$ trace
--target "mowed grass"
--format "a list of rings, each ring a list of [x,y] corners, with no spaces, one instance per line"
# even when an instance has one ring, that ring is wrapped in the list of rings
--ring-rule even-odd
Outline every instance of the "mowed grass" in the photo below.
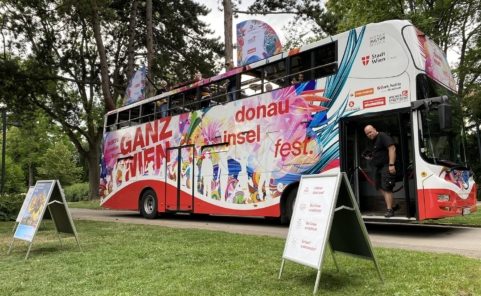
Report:
[[[83,252],[79,251],[74,239],[65,237],[61,246],[51,221],[47,221],[37,234],[28,261],[23,261],[28,247],[21,241],[15,242],[12,254],[6,255],[12,236],[13,222],[0,222],[0,274],[2,295],[230,295],[312,295],[317,270],[291,262],[286,262],[281,280],[277,279],[285,241],[278,238],[196,230],[175,229],[156,226],[84,221],[75,220]],[[481,260],[467,258],[461,256],[376,248],[375,253],[385,280],[384,285],[380,281],[373,262],[336,253],[340,271],[336,270],[330,253],[325,257],[318,295],[481,295]]]
[[[68,202],[69,209],[70,208],[76,208],[95,209],[103,209],[100,205],[100,200],[96,199],[92,200],[89,200],[72,202]]]

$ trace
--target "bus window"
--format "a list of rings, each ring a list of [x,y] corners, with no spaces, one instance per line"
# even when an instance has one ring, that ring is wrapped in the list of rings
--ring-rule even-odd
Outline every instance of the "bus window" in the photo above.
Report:
[[[118,129],[124,128],[129,126],[129,110],[125,110],[118,113]]]
[[[322,46],[313,50],[314,62],[313,66],[314,68],[314,79],[315,79],[331,75],[336,73],[338,68],[337,67],[337,42],[333,42]]]
[[[106,127],[106,131],[112,131],[117,129],[116,125],[117,119],[117,113],[109,115],[107,117]]]
[[[155,103],[153,102],[149,102],[144,104],[141,106],[141,117],[140,119],[141,123],[149,122],[153,120],[154,119],[154,115]]]
[[[264,77],[264,93],[282,87],[289,85],[286,80],[286,71],[285,60],[280,60],[282,61],[275,62],[267,65],[263,67]]]
[[[301,73],[303,76],[303,81],[311,80],[312,78],[310,69],[312,68],[311,63],[311,56],[312,50],[295,55],[291,57],[290,62],[290,72],[289,79],[293,85],[294,83],[302,82],[298,78]]]
[[[140,106],[137,106],[130,109],[130,126],[138,125],[140,122]]]
[[[246,97],[261,93],[262,91],[262,70],[260,69],[254,69],[252,70],[242,74],[241,79],[241,98]]]

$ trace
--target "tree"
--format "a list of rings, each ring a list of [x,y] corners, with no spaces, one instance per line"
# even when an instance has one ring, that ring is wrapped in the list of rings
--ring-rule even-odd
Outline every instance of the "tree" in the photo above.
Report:
[[[50,147],[55,143],[61,140],[66,140],[65,136],[62,132],[59,127],[54,124],[51,119],[42,112],[38,111],[22,118],[9,116],[10,120],[12,119],[18,122],[22,122],[22,125],[18,127],[15,126],[8,129],[7,140],[7,148],[6,152],[8,156],[18,164],[26,172],[27,180],[26,185],[31,186],[35,185],[37,167],[42,163],[42,156],[45,152]]]
[[[5,163],[8,170],[6,171],[4,188],[4,192],[11,193],[21,193],[26,192],[27,187],[25,184],[25,180],[23,172],[21,166],[14,161],[8,156],[6,156]]]
[[[233,62],[233,52],[232,23],[233,13],[232,8],[233,10],[232,0],[223,0],[224,16],[224,41],[225,45],[224,56],[226,62],[231,61]]]
[[[72,145],[59,141],[46,150],[42,157],[42,161],[38,169],[39,176],[45,179],[57,179],[65,186],[71,185],[79,181],[79,178],[81,174],[82,168],[77,165],[77,160]]]
[[[52,1],[2,0],[2,13],[6,21],[2,31],[9,41],[9,51],[18,58],[7,56],[0,61],[1,78],[5,79],[0,85],[0,94],[9,107],[17,112],[40,108],[58,123],[75,146],[81,157],[87,161],[89,169],[90,199],[98,195],[99,172],[98,167],[103,118],[106,111],[114,109],[125,91],[129,75],[128,57],[133,55],[135,61],[145,60],[146,46],[146,20],[134,2],[115,0],[95,1],[62,0]],[[216,70],[212,61],[220,54],[222,49],[218,39],[205,37],[211,32],[203,22],[199,21],[198,16],[208,14],[207,8],[192,1],[157,1],[152,1],[152,21],[155,25],[153,34],[158,53],[149,76],[155,84],[155,77],[163,78],[171,82],[187,80],[197,69],[211,76]],[[131,26],[134,15],[136,26]]]

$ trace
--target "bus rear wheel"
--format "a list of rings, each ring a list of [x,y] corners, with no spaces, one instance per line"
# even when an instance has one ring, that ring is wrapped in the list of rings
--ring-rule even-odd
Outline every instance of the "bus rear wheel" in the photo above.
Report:
[[[289,225],[292,216],[296,197],[297,191],[298,190],[292,189],[288,194],[282,210],[282,212],[280,220],[281,224],[285,225]]]
[[[157,200],[156,195],[154,191],[150,189],[147,189],[142,195],[140,205],[140,212],[142,216],[148,219],[152,219],[156,218],[158,214],[157,211]]]

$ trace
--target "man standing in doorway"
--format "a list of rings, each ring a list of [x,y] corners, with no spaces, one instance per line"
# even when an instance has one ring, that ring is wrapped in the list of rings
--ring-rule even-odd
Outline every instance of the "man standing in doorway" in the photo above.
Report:
[[[371,125],[367,125],[364,129],[365,134],[373,143],[372,155],[367,159],[370,159],[375,171],[374,175],[376,187],[382,194],[386,203],[387,210],[384,216],[387,218],[394,216],[394,212],[399,208],[398,204],[394,206],[393,189],[395,184],[396,166],[395,168],[396,154],[396,149],[394,141],[390,136],[383,132],[379,132]]]

